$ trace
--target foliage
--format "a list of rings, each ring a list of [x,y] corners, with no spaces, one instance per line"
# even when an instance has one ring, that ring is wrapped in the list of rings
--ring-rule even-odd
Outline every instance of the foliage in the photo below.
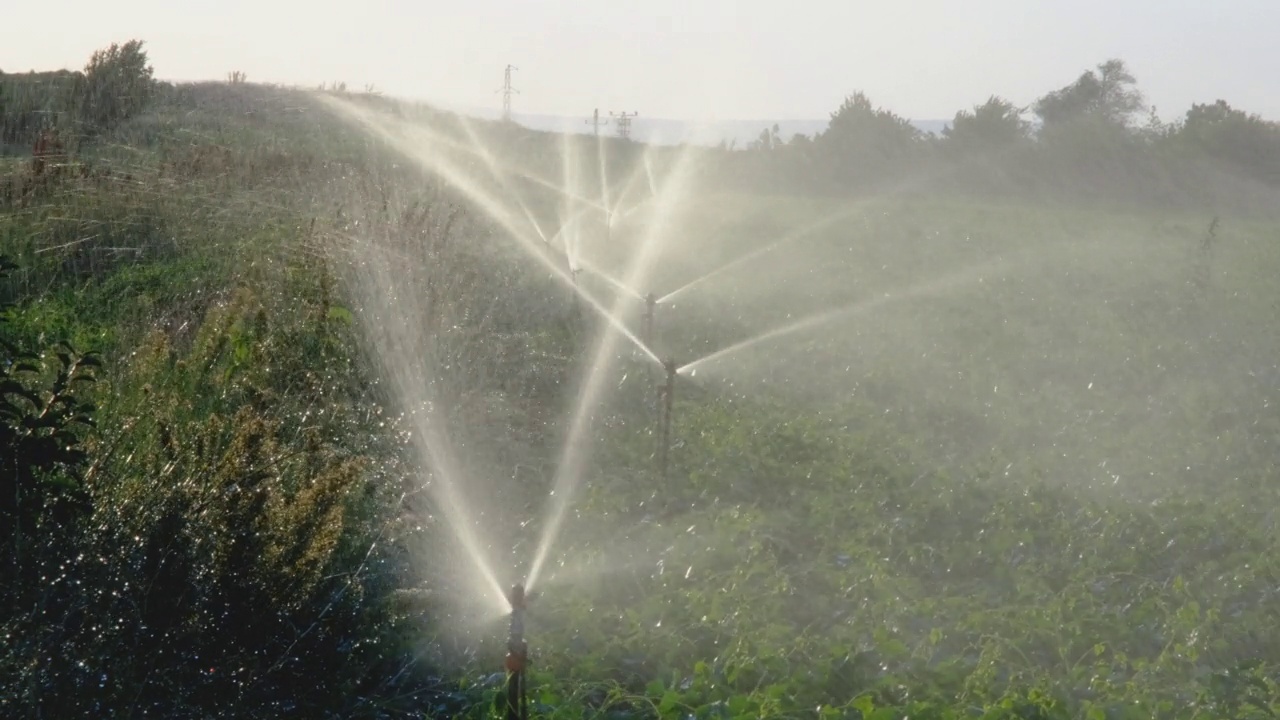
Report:
[[[1265,182],[1276,185],[1280,179],[1280,123],[1266,121],[1259,117],[1231,107],[1225,100],[1218,100],[1211,104],[1194,104],[1187,112],[1184,120],[1171,137],[1172,142],[1184,144],[1214,159],[1234,167]]]
[[[1145,105],[1143,94],[1136,89],[1136,80],[1122,60],[1112,59],[1099,65],[1096,70],[1084,72],[1074,83],[1046,95],[1036,102],[1034,110],[1046,129],[1073,123],[1094,122],[1106,127],[1128,128],[1133,115],[1144,109]]]
[[[83,84],[79,99],[79,118],[90,128],[109,128],[138,113],[148,102],[154,87],[153,72],[142,41],[134,39],[122,44],[112,43],[109,47],[94,52],[84,69]]]
[[[1199,216],[961,202],[953,206],[867,204],[805,250],[770,257],[771,272],[803,274],[757,306],[728,290],[681,342],[700,351],[787,317],[804,300],[830,305],[849,286],[859,298],[974,254],[1005,255],[1029,248],[1057,270],[931,305],[908,321],[887,311],[856,336],[795,342],[804,372],[867,367],[851,395],[825,381],[806,399],[799,370],[760,373],[787,392],[741,391],[680,379],[672,476],[663,488],[652,482],[652,368],[627,363],[590,426],[594,458],[561,548],[571,565],[553,571],[531,611],[532,697],[537,717],[1100,718],[1270,717],[1280,710],[1274,409],[1266,380],[1274,285],[1273,224],[1233,215],[1205,241]],[[236,82],[153,93],[147,105],[111,104],[112,141],[78,149],[110,172],[98,177],[60,176],[4,208],[0,247],[22,261],[4,291],[15,304],[3,331],[16,350],[3,366],[4,474],[23,490],[5,511],[26,518],[0,605],[0,713],[7,716],[490,717],[501,630],[486,626],[464,636],[438,595],[461,591],[445,556],[454,542],[422,489],[395,398],[359,346],[377,318],[338,282],[362,261],[356,239],[396,247],[407,292],[425,300],[423,365],[438,365],[442,416],[507,509],[539,506],[555,466],[562,415],[594,325],[523,255],[509,252],[446,191],[424,193],[422,177],[321,114],[302,95]],[[850,97],[818,139],[783,143],[769,130],[743,155],[778,188],[862,188],[929,170],[934,151],[987,161],[1058,184],[1085,147],[1138,174],[1160,153],[1201,152],[1242,164],[1235,137],[1268,148],[1268,125],[1221,106],[1200,107],[1174,133],[1152,140],[1063,119],[1057,135],[1029,138],[1014,106],[996,97],[966,113],[935,144],[860,94]],[[1069,436],[1034,448],[1048,404],[1088,417],[1100,450],[1161,451],[1162,478],[1141,478],[1156,501],[1094,485]],[[730,237],[735,245],[700,244],[703,261],[847,208],[787,195],[781,207],[749,195],[687,236]],[[1054,100],[1118,124],[1133,80],[1106,64]],[[561,145],[529,132],[480,128],[504,156],[549,163],[597,144]],[[617,149],[585,185],[622,181],[652,159],[659,177],[672,156]],[[103,378],[89,385],[95,355],[57,354],[27,368],[18,349],[55,343],[102,349]],[[1077,269],[1061,248],[1085,238],[1114,250]],[[1107,399],[1081,401],[1094,362],[1109,368]],[[1229,344],[1208,373],[1194,344]],[[992,401],[990,374],[1026,404]],[[125,76],[150,79],[139,43]],[[958,336],[972,354],[931,359]],[[413,111],[370,96],[358,102],[406,116]],[[1070,321],[1042,306],[1069,297]],[[709,153],[731,175],[738,157]],[[886,352],[890,338],[922,352]],[[622,231],[605,251],[626,254]],[[526,215],[556,215],[532,200]],[[985,434],[987,412],[1004,434]],[[1185,287],[1193,261],[1200,290]]]
[[[1148,105],[1125,61],[1111,58],[1022,109],[996,95],[971,110],[960,110],[939,137],[924,137],[906,120],[883,108],[876,108],[863,92],[854,93],[833,113],[827,129],[811,139],[801,135],[785,143],[770,127],[740,151],[722,145],[717,151],[720,183],[742,189],[775,193],[802,188],[810,194],[861,192],[883,185],[1035,201],[1064,199],[1178,206],[1193,204],[1216,211],[1228,206],[1254,213],[1274,206],[1276,154],[1280,145],[1273,124],[1225,105],[1194,105],[1185,123],[1166,124]],[[1021,116],[1028,109],[1036,116],[1034,127]]]
[[[69,121],[70,109],[74,105],[76,91],[81,81],[80,73],[67,71],[45,73],[11,74],[0,73],[0,156],[11,154],[15,149],[28,150],[42,131],[63,126]]]
[[[920,134],[907,120],[883,108],[876,108],[864,93],[858,92],[848,97],[832,115],[828,129],[815,139],[815,150],[835,159],[838,165],[829,169],[838,181],[859,185],[876,182],[912,166],[921,149]]]
[[[0,526],[7,528],[4,546],[9,578],[24,580],[24,546],[32,544],[38,533],[56,537],[84,514],[87,499],[80,478],[89,457],[83,448],[83,430],[93,425],[93,405],[85,396],[85,387],[96,380],[94,372],[101,364],[95,353],[81,354],[69,346],[55,346],[45,358],[16,347],[0,324],[0,443]],[[6,259],[0,258],[0,280],[15,267]],[[1,307],[0,323],[7,324],[10,307]]]
[[[1006,100],[992,95],[985,103],[975,106],[972,112],[964,110],[957,112],[951,125],[944,130],[945,146],[961,154],[995,155],[1029,139],[1029,124],[1021,116],[1022,110]]]

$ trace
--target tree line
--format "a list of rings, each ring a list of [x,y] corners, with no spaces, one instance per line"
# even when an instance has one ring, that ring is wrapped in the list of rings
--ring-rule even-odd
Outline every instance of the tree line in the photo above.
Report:
[[[1224,99],[1195,104],[1174,122],[1161,121],[1123,60],[1110,59],[1023,107],[995,94],[973,108],[958,111],[940,135],[924,132],[893,111],[875,105],[864,92],[853,93],[831,114],[827,129],[813,136],[798,134],[787,140],[779,136],[777,126],[763,130],[758,138],[737,152],[723,146],[737,169],[755,169],[750,182],[807,186],[811,189],[866,189],[909,179],[1004,192],[1028,188],[1096,194],[1101,197],[1132,196],[1179,201],[1211,179],[1220,186],[1226,177],[1230,188],[1280,188],[1280,124],[1233,106]]]
[[[104,131],[135,115],[147,105],[158,85],[141,40],[131,40],[122,44],[116,43],[94,52],[82,71],[33,72],[18,74],[0,72],[0,155],[8,144],[28,151],[45,137],[55,134],[67,140]]]

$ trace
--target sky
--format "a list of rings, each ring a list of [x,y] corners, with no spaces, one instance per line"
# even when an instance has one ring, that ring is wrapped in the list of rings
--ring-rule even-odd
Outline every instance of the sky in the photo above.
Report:
[[[231,70],[244,71],[250,81],[309,86],[340,80],[357,89],[371,84],[386,94],[465,107],[498,107],[504,67],[515,65],[513,109],[521,113],[589,116],[593,108],[692,121],[826,118],[848,94],[862,90],[877,104],[914,120],[945,119],[996,94],[1024,106],[1112,56],[1124,59],[1163,118],[1180,117],[1192,103],[1225,99],[1236,107],[1280,121],[1280,3],[1275,0],[910,0],[903,2],[852,0],[405,0],[48,0],[14,3],[0,15],[0,70],[7,72],[82,67],[94,49],[135,38],[144,40],[158,78],[173,80],[224,79]]]

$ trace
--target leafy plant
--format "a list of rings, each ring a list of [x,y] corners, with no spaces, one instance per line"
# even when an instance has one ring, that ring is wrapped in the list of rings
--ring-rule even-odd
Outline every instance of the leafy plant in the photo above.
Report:
[[[0,335],[0,484],[0,524],[12,530],[8,539],[14,568],[21,567],[23,540],[41,531],[57,532],[89,510],[81,475],[89,459],[83,447],[83,430],[93,425],[94,406],[86,396],[86,386],[93,384],[101,364],[95,353],[80,354],[67,345],[54,346],[46,356],[40,356],[15,346],[7,337]],[[6,259],[0,258],[0,280],[16,267]],[[0,307],[0,323],[7,322],[12,306]]]

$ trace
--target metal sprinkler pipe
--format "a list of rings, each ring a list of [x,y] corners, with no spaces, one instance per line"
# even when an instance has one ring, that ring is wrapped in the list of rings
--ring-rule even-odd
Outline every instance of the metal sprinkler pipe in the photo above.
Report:
[[[528,720],[528,709],[526,671],[528,660],[528,649],[524,637],[524,613],[527,606],[524,585],[517,584],[511,589],[508,599],[512,609],[508,641],[508,650],[505,660],[505,669],[507,673],[506,690],[506,705],[505,716],[506,720]]]
[[[578,278],[583,269],[582,267],[574,268],[571,262],[569,265],[569,272],[573,287],[570,291],[571,307],[572,316],[576,319],[581,319],[582,315],[582,311],[578,288],[579,287]]]
[[[657,297],[655,293],[651,292],[645,296],[644,301],[646,305],[643,321],[643,343],[652,350],[654,347],[654,324],[657,301]]]
[[[659,398],[661,402],[659,429],[660,442],[658,456],[658,463],[660,479],[665,486],[668,476],[674,392],[677,373],[679,367],[674,358],[670,358],[663,363],[666,374],[665,382],[659,389]]]

